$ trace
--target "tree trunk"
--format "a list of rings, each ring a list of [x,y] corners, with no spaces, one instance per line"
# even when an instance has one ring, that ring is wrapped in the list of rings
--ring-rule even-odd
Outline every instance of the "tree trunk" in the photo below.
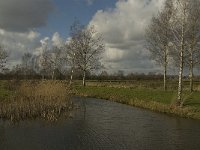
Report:
[[[72,67],[71,71],[70,82],[70,87],[72,85],[73,75],[74,69]]]
[[[190,85],[190,92],[193,92],[193,53],[191,48],[190,55],[190,65],[189,69],[190,75],[189,73]]]
[[[86,85],[85,79],[86,75],[86,71],[84,69],[83,74],[83,84],[84,88]]]
[[[166,64],[164,67],[164,90],[165,92],[167,88],[166,87]]]
[[[53,69],[52,76],[52,80],[54,80],[54,76],[55,72]]]
[[[180,57],[179,68],[179,76],[178,91],[178,96],[176,104],[177,106],[181,106],[182,104],[182,82],[183,78],[182,80],[183,76],[183,60],[184,62],[183,58],[185,40],[184,39],[184,30],[185,32],[184,27],[184,25],[182,25],[182,29],[181,42],[180,56],[178,57]]]
[[[73,57],[73,62],[71,70],[70,83],[70,87],[72,85],[73,75],[75,67],[75,58],[76,54],[74,52]]]
[[[164,90],[165,92],[167,88],[166,87],[166,81],[167,67],[167,49],[166,47],[164,54],[164,78],[163,76],[164,82],[163,80],[164,84],[163,87],[164,85]]]
[[[178,91],[178,95],[177,104],[176,102],[177,106],[180,106],[182,101],[182,83],[183,69],[183,51],[181,51],[181,55],[180,58],[181,56],[180,61],[179,72],[179,76]]]

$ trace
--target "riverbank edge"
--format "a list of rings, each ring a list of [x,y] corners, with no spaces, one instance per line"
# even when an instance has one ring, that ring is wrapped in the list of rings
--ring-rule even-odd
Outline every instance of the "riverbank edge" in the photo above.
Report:
[[[153,101],[136,100],[132,99],[124,100],[114,95],[113,95],[109,97],[105,96],[101,94],[96,95],[88,94],[76,91],[74,94],[74,96],[86,97],[90,98],[94,98],[103,99],[119,103],[129,105],[135,107],[146,109],[157,112],[165,114],[172,116],[178,116],[183,118],[198,119],[200,120],[200,111],[193,109],[195,108],[189,107],[182,107],[184,108],[177,107],[173,105],[165,104]]]

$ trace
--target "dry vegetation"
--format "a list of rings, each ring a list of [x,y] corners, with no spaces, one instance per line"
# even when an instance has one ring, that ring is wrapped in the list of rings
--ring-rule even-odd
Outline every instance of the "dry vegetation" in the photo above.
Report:
[[[59,117],[68,115],[68,113],[72,106],[72,102],[70,100],[70,90],[66,83],[62,82],[54,81],[13,81],[8,85],[9,90],[15,91],[13,95],[8,98],[0,102],[0,118],[5,119],[9,119],[12,121],[17,121],[27,119],[44,118],[42,119],[53,121],[57,120]]]

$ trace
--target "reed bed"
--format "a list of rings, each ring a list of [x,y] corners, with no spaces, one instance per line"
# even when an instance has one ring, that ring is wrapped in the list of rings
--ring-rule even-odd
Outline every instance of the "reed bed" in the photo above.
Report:
[[[28,119],[33,119],[40,118],[51,121],[56,121],[59,117],[68,115],[70,110],[72,107],[72,103],[70,100],[70,90],[66,83],[58,81],[21,81],[16,84],[15,82],[11,83],[10,87],[14,90],[14,92],[13,96],[8,99],[4,100],[0,102],[0,118],[4,119],[8,119],[12,121],[18,121]]]

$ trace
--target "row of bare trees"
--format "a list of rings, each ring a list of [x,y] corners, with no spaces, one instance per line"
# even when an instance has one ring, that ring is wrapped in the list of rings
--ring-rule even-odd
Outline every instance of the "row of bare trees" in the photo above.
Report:
[[[55,79],[55,74],[57,73],[66,74],[70,69],[71,71],[70,85],[72,82],[74,70],[78,70],[82,72],[83,83],[84,87],[86,85],[85,81],[87,73],[102,67],[101,60],[102,53],[104,52],[104,45],[102,36],[95,30],[94,26],[85,26],[81,25],[77,20],[72,25],[70,31],[70,37],[67,42],[62,45],[58,47],[50,47],[48,42],[42,45],[42,52],[38,55],[34,55],[28,52],[24,53],[22,57],[21,64],[16,65],[16,71],[21,70],[21,71],[25,77],[32,75],[36,73],[41,75],[43,79],[46,77],[51,77],[51,79]],[[1,59],[1,55],[5,55],[4,54],[2,49],[2,54],[0,50],[0,61],[2,61],[0,68],[3,68],[4,63],[3,62],[7,57]]]
[[[73,76],[74,68],[77,68],[81,70],[83,74],[83,84],[85,87],[85,82],[86,72],[89,71],[96,70],[102,67],[102,65],[100,61],[102,55],[101,55],[104,51],[105,49],[103,41],[102,36],[98,34],[94,27],[94,26],[87,27],[82,26],[78,21],[75,21],[73,25],[71,27],[71,33],[70,31],[71,36],[70,40],[68,42],[65,47],[67,52],[67,59],[70,63],[72,67],[71,68],[71,76],[70,83],[71,83]]]
[[[175,66],[179,68],[179,75],[178,90],[177,103],[178,107],[183,105],[182,91],[183,87],[183,68],[189,68],[190,87],[190,91],[193,92],[193,73],[194,67],[200,63],[200,0],[166,0],[164,7],[157,15],[152,18],[151,23],[148,27],[146,31],[146,47],[151,53],[152,58],[157,62],[163,67],[164,75],[164,90],[166,90],[166,80],[167,68],[169,64],[169,61],[174,61]]]

